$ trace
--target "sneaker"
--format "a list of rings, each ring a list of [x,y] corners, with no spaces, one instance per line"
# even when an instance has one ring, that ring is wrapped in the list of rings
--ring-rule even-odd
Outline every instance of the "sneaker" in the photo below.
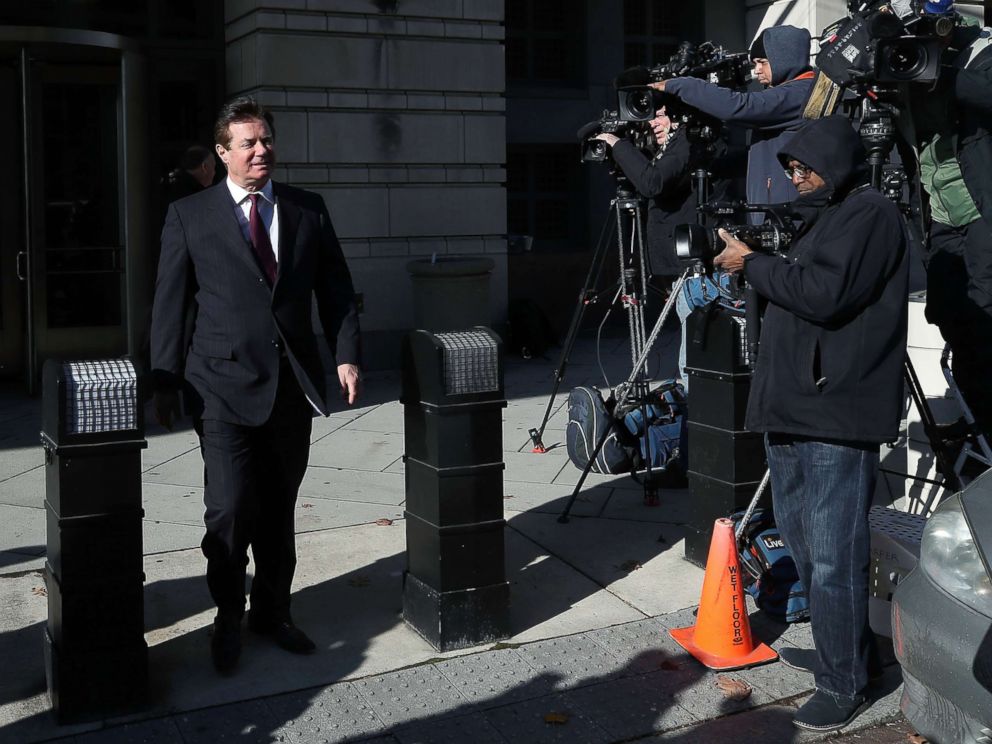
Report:
[[[839,730],[851,724],[867,707],[867,700],[861,695],[851,698],[839,698],[820,690],[816,690],[812,697],[798,709],[793,721],[794,725],[799,728],[819,732],[830,732]]]

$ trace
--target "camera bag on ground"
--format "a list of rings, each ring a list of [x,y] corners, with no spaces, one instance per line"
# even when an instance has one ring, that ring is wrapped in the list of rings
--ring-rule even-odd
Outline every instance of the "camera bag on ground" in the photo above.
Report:
[[[643,437],[643,408],[639,406],[628,411],[623,417],[623,423],[629,434],[637,440],[633,466],[634,470],[641,470],[649,459],[653,471],[662,471],[684,477],[687,469],[687,442],[686,397],[682,383],[673,379],[664,381],[650,393],[647,405],[648,423],[648,437]]]
[[[614,412],[597,389],[590,387],[576,387],[570,393],[568,401],[568,421],[566,431],[566,447],[570,459],[579,469],[584,469],[604,432],[608,430],[607,438],[590,471],[602,474],[617,474],[640,470],[647,455],[645,444],[649,445],[652,469],[684,478],[686,467],[686,408],[684,388],[676,380],[665,380],[650,393],[648,403],[648,438],[643,437],[643,412],[640,406],[627,408],[625,412]]]
[[[778,620],[789,623],[801,622],[809,619],[808,597],[801,583],[792,557],[787,549],[775,524],[771,510],[759,508],[753,511],[738,541],[740,562],[743,573],[745,590],[751,595],[760,609]],[[747,511],[739,511],[730,516],[736,530]]]
[[[595,473],[606,474],[615,474],[629,471],[631,464],[631,452],[618,438],[618,428],[612,413],[607,407],[599,390],[592,387],[581,386],[572,389],[567,402],[568,420],[566,431],[566,447],[569,458],[579,469],[584,469],[603,434],[609,430],[606,440],[590,470]]]

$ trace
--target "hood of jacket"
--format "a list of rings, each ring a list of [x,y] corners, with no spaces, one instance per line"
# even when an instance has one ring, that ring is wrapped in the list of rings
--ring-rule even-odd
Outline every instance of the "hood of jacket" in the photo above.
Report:
[[[772,85],[777,85],[792,79],[810,69],[811,36],[807,29],[787,25],[770,27],[764,30],[759,38],[772,71]]]
[[[825,181],[825,186],[802,198],[825,202],[837,199],[853,188],[865,182],[867,175],[867,154],[860,137],[854,130],[849,119],[838,114],[810,121],[801,127],[788,142],[778,151],[778,158],[784,169],[790,160],[796,160],[812,169]]]

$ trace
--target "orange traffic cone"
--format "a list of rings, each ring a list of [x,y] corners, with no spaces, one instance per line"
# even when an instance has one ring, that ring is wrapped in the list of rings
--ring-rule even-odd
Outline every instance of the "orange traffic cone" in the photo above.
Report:
[[[733,526],[731,519],[721,518],[715,522],[695,626],[670,630],[670,635],[684,648],[707,667],[717,670],[738,669],[772,661],[777,658],[777,653],[765,644],[754,645],[751,635]]]

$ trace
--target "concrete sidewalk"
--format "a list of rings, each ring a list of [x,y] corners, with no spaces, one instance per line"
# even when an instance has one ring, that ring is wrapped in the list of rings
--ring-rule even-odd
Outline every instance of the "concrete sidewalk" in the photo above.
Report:
[[[577,384],[602,384],[593,342],[583,340],[574,352],[544,440],[551,448],[545,455],[531,453],[527,430],[541,423],[558,351],[545,360],[507,361],[504,437],[507,569],[511,584],[513,636],[506,643],[440,655],[401,620],[401,577],[405,562],[402,410],[397,373],[373,375],[361,405],[315,421],[310,463],[297,507],[299,564],[294,589],[294,617],[319,646],[312,657],[294,657],[247,633],[239,672],[229,679],[216,676],[209,659],[209,632],[213,611],[202,572],[202,464],[193,431],[165,432],[150,424],[143,466],[146,631],[152,676],[151,706],[139,715],[90,724],[58,727],[49,711],[41,650],[47,607],[42,571],[45,549],[44,475],[38,438],[40,402],[0,391],[0,625],[0,742],[29,742],[65,738],[77,742],[390,742],[618,742],[653,736],[664,742],[782,742],[811,740],[791,727],[791,713],[812,691],[812,678],[776,664],[717,676],[686,656],[667,635],[667,628],[692,624],[704,572],[683,560],[682,540],[690,496],[687,490],[665,491],[657,508],[643,506],[640,486],[627,477],[590,476],[567,525],[555,520],[580,473],[568,460],[564,446],[566,391]],[[898,716],[899,669],[892,666],[872,708],[855,723],[858,728]],[[771,645],[811,645],[808,626],[779,626],[753,613],[752,631]],[[613,385],[630,369],[626,340],[608,339],[602,347],[604,365]],[[671,376],[678,340],[673,332],[659,341],[657,377]],[[716,684],[722,678],[746,682],[751,695],[735,700]]]

